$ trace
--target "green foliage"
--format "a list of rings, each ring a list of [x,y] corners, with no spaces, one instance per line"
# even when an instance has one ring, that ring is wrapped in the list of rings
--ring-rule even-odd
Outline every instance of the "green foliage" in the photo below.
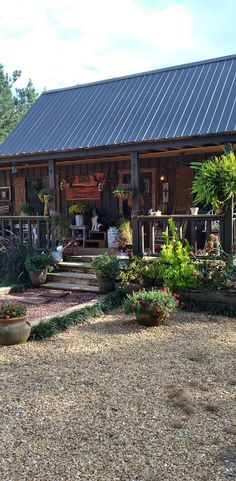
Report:
[[[7,303],[2,303],[0,307],[0,318],[3,319],[11,319],[19,317],[25,316],[27,310],[25,306],[21,304],[12,302],[5,302]]]
[[[197,205],[202,203],[203,205],[211,204],[214,210],[224,204],[226,207],[230,200],[236,193],[236,161],[235,154],[232,152],[222,154],[220,157],[215,156],[202,163],[193,162],[191,166],[196,172],[192,187],[192,191],[195,196],[194,204]]]
[[[230,287],[230,282],[227,276],[227,271],[226,264],[222,259],[217,259],[211,258],[213,259],[206,259],[196,260],[194,264],[195,264],[196,268],[200,274],[200,278],[202,286],[211,289],[226,289]]]
[[[132,233],[131,224],[130,220],[123,217],[120,219],[119,226],[119,231],[117,243],[117,247],[119,250],[123,250],[125,249],[127,245],[131,245],[132,243]]]
[[[0,278],[10,282],[17,283],[23,283],[28,281],[28,275],[25,269],[24,263],[26,258],[27,254],[31,253],[31,249],[27,246],[23,245],[15,239],[14,240],[15,245],[13,246],[8,245],[7,240],[6,242],[3,238],[0,242]]]
[[[116,187],[112,192],[114,196],[118,196],[122,195],[133,196],[134,191],[134,187],[132,184],[128,184],[122,183],[123,184],[118,184]]]
[[[159,270],[159,259],[154,259],[142,258],[134,256],[131,260],[129,264],[124,266],[120,273],[120,277],[123,283],[129,283],[136,282],[140,284],[144,283],[147,278],[153,281],[153,285],[156,282],[161,283],[161,278]]]
[[[21,204],[20,209],[19,209],[21,214],[26,215],[33,215],[35,214],[35,210],[33,205],[29,203],[25,202]]]
[[[35,253],[31,254],[27,254],[25,261],[25,268],[29,271],[33,271],[35,272],[39,270],[45,269],[51,266],[52,266],[52,262],[50,258],[45,253],[37,254],[39,253]]]
[[[21,77],[21,72],[17,70],[13,72],[12,77],[5,73],[2,65],[0,63],[0,143],[3,141],[22,117],[33,104],[37,98],[37,94],[31,80],[29,80],[27,86],[24,88],[14,88],[15,82]]]
[[[69,218],[58,213],[56,213],[51,216],[51,228],[53,235],[54,240],[57,242],[64,242],[67,237],[68,237],[68,233],[70,222]]]
[[[40,341],[57,334],[62,331],[66,330],[72,326],[84,322],[89,321],[92,317],[99,316],[104,314],[110,310],[121,305],[125,296],[124,292],[112,292],[105,296],[104,296],[102,300],[95,305],[84,308],[65,316],[60,317],[56,317],[44,323],[43,322],[36,326],[32,328],[31,334],[29,340],[38,340]]]
[[[164,244],[160,253],[160,257],[159,270],[160,274],[163,278],[163,285],[170,288],[171,290],[182,289],[190,289],[199,285],[199,280],[197,271],[191,261],[190,254],[191,248],[187,241],[184,246],[180,240],[176,231],[174,222],[172,218],[168,219],[169,232],[163,232]]]
[[[175,311],[179,306],[179,302],[178,295],[170,292],[168,288],[166,288],[159,290],[153,290],[147,291],[143,290],[132,294],[127,296],[123,303],[125,312],[126,314],[133,313],[146,313],[150,314],[155,318],[160,316],[167,317],[171,313]]]
[[[115,280],[119,272],[119,262],[115,255],[111,255],[111,254],[106,253],[102,255],[101,255],[92,261],[92,265],[95,269],[96,273],[97,274],[108,279]]]
[[[47,188],[43,188],[39,191],[38,195],[41,202],[43,202],[45,201],[45,197],[49,199],[47,200],[53,200],[53,199],[55,196],[55,191],[53,189]]]

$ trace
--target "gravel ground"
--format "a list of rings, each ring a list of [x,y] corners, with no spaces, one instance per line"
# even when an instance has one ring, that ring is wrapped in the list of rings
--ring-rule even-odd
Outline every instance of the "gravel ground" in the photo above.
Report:
[[[179,312],[164,326],[145,328],[138,326],[132,318],[117,310],[111,315],[95,319],[88,324],[81,325],[43,342],[30,342],[20,346],[0,347],[0,423],[0,481],[231,481],[236,479],[235,448],[236,425],[235,420],[235,320],[224,317],[216,317],[203,314]]]

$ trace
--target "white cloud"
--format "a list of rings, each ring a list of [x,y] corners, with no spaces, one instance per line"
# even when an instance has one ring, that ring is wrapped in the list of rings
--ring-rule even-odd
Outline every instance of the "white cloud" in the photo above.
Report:
[[[155,7],[155,2],[151,2],[152,8],[146,9],[134,0],[81,0],[9,0],[1,5],[0,20],[0,38],[1,52],[0,61],[8,72],[20,68],[23,73],[20,83],[25,84],[30,76],[38,90],[54,88],[137,72],[185,62],[209,56],[204,53],[206,49],[206,40],[194,33],[193,18],[189,9],[183,3],[173,2],[156,2],[161,8]],[[209,41],[209,52],[212,47]]]

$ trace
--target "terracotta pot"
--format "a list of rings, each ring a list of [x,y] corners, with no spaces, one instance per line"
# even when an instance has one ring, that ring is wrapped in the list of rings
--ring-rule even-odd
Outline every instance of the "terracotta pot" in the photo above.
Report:
[[[139,324],[146,326],[158,326],[160,323],[163,317],[162,315],[159,316],[154,318],[151,314],[147,313],[135,313],[136,317],[136,321],[137,320]]]
[[[29,274],[31,282],[34,287],[38,287],[46,282],[47,274],[46,268],[41,270],[35,271],[29,271]]]
[[[31,326],[30,322],[26,320],[26,316],[10,319],[0,319],[0,345],[9,345],[20,344],[26,342],[29,337],[31,330]]]

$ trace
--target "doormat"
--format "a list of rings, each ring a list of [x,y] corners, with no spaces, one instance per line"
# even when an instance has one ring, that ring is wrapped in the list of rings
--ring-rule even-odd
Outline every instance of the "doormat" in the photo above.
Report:
[[[52,290],[48,290],[44,293],[40,294],[41,297],[44,297],[57,298],[59,299],[67,296],[71,294],[70,291],[64,291]]]
[[[32,298],[29,298],[21,299],[20,303],[31,304],[39,305],[47,303],[51,301],[51,298],[49,297],[45,298],[47,297],[41,298],[43,297],[36,297]]]

